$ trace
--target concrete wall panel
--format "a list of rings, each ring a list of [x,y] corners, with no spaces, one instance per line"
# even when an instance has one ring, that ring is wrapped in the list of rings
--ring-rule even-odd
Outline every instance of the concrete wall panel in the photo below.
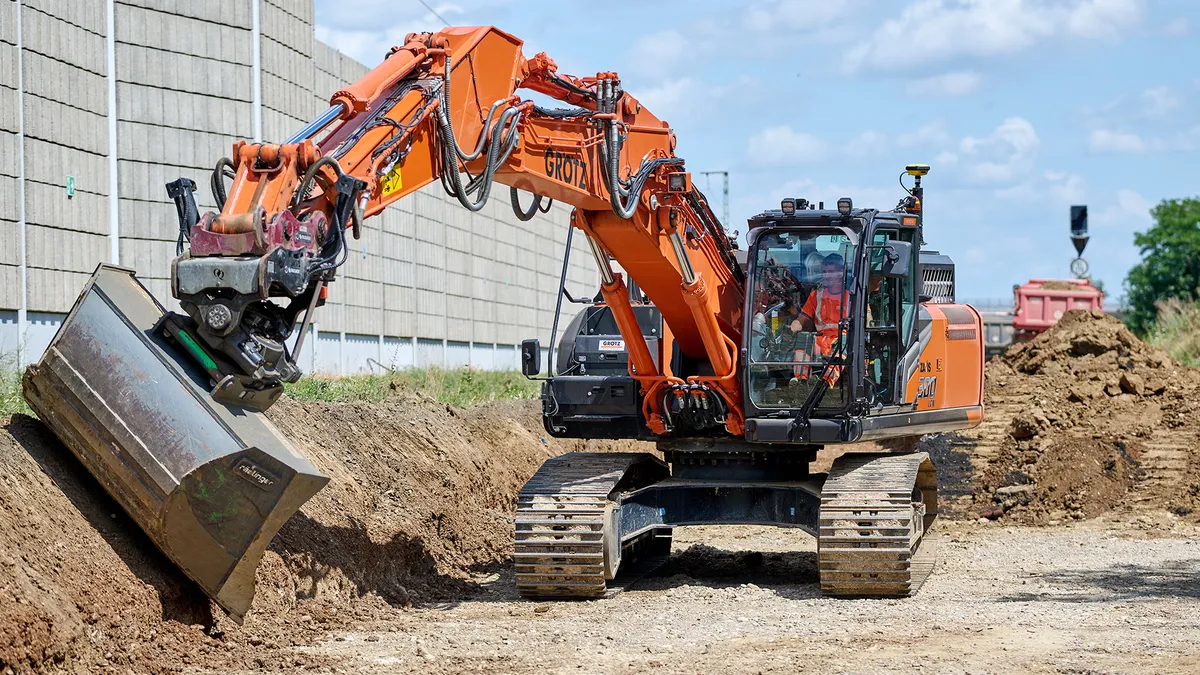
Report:
[[[105,56],[105,44],[106,26],[103,20],[97,25],[91,25],[93,20],[90,16],[80,23],[64,17],[83,17],[75,12],[63,12],[61,5],[54,11],[27,4],[22,13],[23,23],[23,44],[26,50],[26,61],[28,66],[30,54],[41,55],[73,68],[78,73],[88,72],[101,76],[107,75],[107,62]],[[98,6],[101,19],[105,17],[104,3],[93,0],[80,4],[79,9]],[[69,80],[61,80],[61,84],[68,85]]]
[[[0,308],[14,310],[18,309],[20,304],[19,268],[15,265],[0,264]],[[0,359],[9,350],[0,350]],[[15,322],[15,312],[12,318]]]
[[[68,3],[61,0],[22,0],[24,17],[32,10],[55,18],[61,21],[99,35],[104,35],[106,30],[106,0],[72,0]]]
[[[16,178],[7,176],[0,174],[0,220],[14,223],[19,219],[18,198],[18,182]]]
[[[34,267],[75,272],[92,272],[98,263],[107,261],[109,254],[109,243],[106,235],[48,227],[31,224],[27,228],[27,260],[30,267]],[[48,311],[58,311],[52,308],[39,307]]]
[[[25,209],[27,223],[100,234],[108,233],[108,203],[106,197],[85,192],[76,192],[74,198],[68,198],[65,189],[60,185],[53,186],[27,180],[25,184]]]
[[[107,122],[103,112],[93,112],[80,109],[28,93],[24,97],[25,115],[25,135],[30,138],[40,139],[97,154],[106,154],[108,147]]]
[[[104,156],[79,150],[36,138],[28,137],[25,142],[25,174],[27,180],[65,187],[67,175],[74,176],[74,184],[77,196],[80,191],[98,195],[108,195],[108,169],[107,160]]]
[[[27,271],[28,287],[29,291],[28,306],[31,311],[56,312],[68,312],[93,270],[74,272],[66,270],[29,267]]]
[[[121,82],[139,84],[158,88],[171,89],[208,96],[250,102],[252,95],[251,86],[252,68],[248,65],[233,63],[136,45],[122,43],[116,45],[117,79]]]
[[[248,30],[237,27],[205,21],[167,12],[150,10],[118,3],[115,16],[116,40],[130,44],[140,44],[158,49],[243,64],[251,62],[251,49]]]
[[[154,10],[162,13],[175,14],[208,22],[247,29],[251,28],[251,5],[245,0],[206,0],[202,2],[180,2],[176,0],[119,0],[119,4],[128,5]]]
[[[350,242],[349,257],[317,318],[317,335],[303,365],[333,371],[365,368],[366,358],[401,367],[415,363],[517,367],[517,341],[546,331],[551,316],[570,210],[562,205],[526,224],[514,219],[507,190],[499,185],[482,212],[471,214],[433,183],[366,224],[361,240]],[[175,254],[176,216],[164,184],[184,175],[199,183],[198,202],[202,211],[214,208],[207,180],[217,158],[228,155],[235,140],[253,135],[251,2],[240,0],[182,3],[171,0],[118,0],[116,10],[117,148],[121,263],[135,267],[152,292],[169,305],[168,264]],[[30,310],[51,318],[68,309],[93,266],[110,254],[105,0],[73,1],[25,0],[26,211],[29,224]],[[369,69],[314,39],[311,0],[260,0],[263,134],[267,141],[280,141],[327,107],[330,95]],[[0,307],[17,307],[17,188],[15,2],[0,2],[0,281]],[[581,236],[568,273],[573,292],[592,295],[597,275]],[[68,199],[63,186],[68,175],[75,177],[75,197]]]

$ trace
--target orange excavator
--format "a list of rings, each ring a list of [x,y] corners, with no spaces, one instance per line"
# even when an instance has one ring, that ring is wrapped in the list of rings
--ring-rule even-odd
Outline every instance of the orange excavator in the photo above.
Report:
[[[825,475],[808,471],[820,447],[974,427],[982,420],[982,350],[980,314],[953,301],[953,266],[945,257],[921,250],[924,164],[906,167],[911,186],[892,210],[860,208],[844,197],[832,209],[795,197],[750,219],[745,251],[724,231],[675,150],[675,133],[627,91],[612,71],[582,78],[563,75],[545,54],[524,58],[520,40],[492,27],[465,27],[411,35],[360,81],[333,94],[330,108],[282,144],[238,142],[211,174],[211,189],[221,212],[198,213],[191,179],[168,184],[179,219],[178,256],[171,264],[172,293],[186,314],[171,313],[148,294],[130,269],[100,265],[41,361],[26,370],[26,399],[172,560],[239,620],[251,604],[255,566],[280,525],[328,481],[261,414],[302,374],[296,362],[305,335],[364,220],[435,180],[470,212],[483,209],[496,182],[509,186],[515,216],[529,220],[552,199],[574,206],[570,226],[585,236],[601,278],[600,294],[567,326],[552,373],[542,376],[539,340],[521,345],[525,376],[541,379],[544,423],[552,436],[654,440],[660,453],[573,453],[547,461],[521,490],[515,518],[515,568],[518,588],[527,597],[600,597],[662,561],[676,524],[751,523],[799,527],[817,536],[821,589],[834,596],[904,596],[918,589],[933,564],[931,527],[937,512],[936,477],[929,456],[920,452],[843,454]],[[533,91],[566,106],[548,109],[518,94]]]

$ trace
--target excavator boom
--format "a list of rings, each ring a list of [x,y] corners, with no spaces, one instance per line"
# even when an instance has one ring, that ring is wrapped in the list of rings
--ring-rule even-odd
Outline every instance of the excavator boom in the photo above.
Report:
[[[284,145],[238,143],[212,179],[221,211],[182,225],[193,244],[175,263],[174,289],[207,347],[241,368],[229,370],[242,389],[269,390],[299,374],[294,357],[280,346],[313,293],[333,279],[348,228],[357,236],[361,221],[436,180],[467,209],[477,212],[487,202],[495,182],[509,186],[516,205],[521,191],[534,194],[528,211],[514,205],[519,217],[530,218],[546,199],[574,205],[572,224],[588,235],[603,277],[603,294],[617,317],[647,404],[645,414],[664,433],[658,391],[695,385],[728,415],[721,420],[730,433],[740,433],[739,394],[733,382],[742,327],[742,272],[735,262],[730,240],[674,152],[675,138],[669,127],[623,90],[615,72],[580,78],[559,74],[553,61],[543,54],[526,60],[519,40],[495,28],[448,28],[433,34],[414,34],[360,81],[333,94],[330,109]],[[309,226],[317,240],[297,259],[303,272],[294,279],[261,283],[255,292],[294,298],[292,309],[270,322],[261,319],[275,310],[212,281],[216,267],[234,267],[239,248],[257,254],[249,231],[298,228]],[[688,383],[657,366],[628,307],[624,280],[610,269],[611,256],[657,306],[670,332],[670,345],[689,357],[711,362],[713,371]],[[572,107],[549,110],[519,96],[522,89],[553,97]],[[222,172],[232,169],[234,177],[226,196]],[[267,352],[266,368],[254,357]],[[198,251],[196,241],[213,242]],[[264,407],[274,399],[263,394]]]

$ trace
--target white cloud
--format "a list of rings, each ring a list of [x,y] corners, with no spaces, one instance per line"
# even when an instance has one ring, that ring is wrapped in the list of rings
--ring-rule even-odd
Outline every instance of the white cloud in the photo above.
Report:
[[[1081,175],[1064,172],[1045,171],[1044,176],[1049,184],[1049,190],[1051,197],[1054,201],[1065,203],[1078,203],[1083,201],[1086,195],[1085,181]]]
[[[896,145],[902,148],[921,147],[931,147],[935,148],[944,147],[951,143],[951,136],[945,125],[944,121],[939,119],[922,126],[914,131],[898,135]]]
[[[714,82],[699,80],[689,76],[669,78],[644,85],[626,84],[628,92],[658,118],[674,125],[682,122],[713,118],[725,119],[727,115],[740,113],[744,109],[752,108],[757,105],[756,92],[763,86],[760,81],[750,75],[741,75],[732,79]],[[696,105],[696,101],[703,97],[727,102],[723,107]],[[685,141],[703,141],[690,135]],[[713,120],[713,124],[723,123]]]
[[[629,54],[629,58],[635,72],[643,74],[659,76],[673,72],[682,64],[686,62],[691,51],[689,40],[676,30],[669,29],[644,36],[637,41]]]
[[[844,151],[848,156],[860,158],[880,157],[886,154],[888,148],[886,135],[879,132],[867,130],[846,144]]]
[[[1182,37],[1186,35],[1190,32],[1190,25],[1187,17],[1178,17],[1167,22],[1163,28],[1163,34],[1169,37]]]
[[[1089,150],[1096,153],[1120,153],[1129,154],[1186,152],[1200,150],[1200,126],[1196,122],[1194,111],[1200,104],[1200,79],[1193,87],[1160,85],[1145,89],[1139,93],[1122,95],[1097,108],[1086,108],[1081,111],[1083,120],[1089,130],[1087,141]]]
[[[1192,119],[1186,114],[1189,108],[1193,108],[1200,104],[1199,91],[1190,91],[1186,88],[1176,88],[1164,85],[1144,89],[1141,93],[1121,95],[1097,108],[1086,107],[1081,111],[1088,123],[1097,128],[1101,128],[1151,122],[1159,127],[1164,123],[1181,118]],[[1200,90],[1200,80],[1195,89]],[[1174,113],[1184,112],[1182,116]]]
[[[963,57],[993,57],[1016,53],[1044,40],[1064,36],[1085,39],[1115,38],[1127,32],[1130,27],[1139,23],[1142,15],[1142,0],[917,0],[904,8],[898,17],[886,21],[845,55],[845,65],[852,72],[860,70],[896,70]]]
[[[796,131],[787,125],[766,128],[748,140],[748,154],[751,161],[760,164],[782,166],[821,161],[826,157],[828,151],[825,142],[809,133]]]
[[[1066,21],[1066,34],[1073,36],[1096,39],[1116,37],[1128,31],[1131,26],[1141,21],[1143,4],[1142,0],[1082,0],[1065,11]],[[1047,13],[1063,12],[1057,8],[1050,7]]]
[[[1087,192],[1085,179],[1077,174],[1047,170],[1040,175],[1029,178],[1009,187],[1000,188],[993,191],[994,196],[1003,200],[1007,204],[1036,204],[1040,203],[1063,204],[1077,204],[1085,201]]]
[[[1093,131],[1089,138],[1089,149],[1095,152],[1123,153],[1130,154],[1153,153],[1188,152],[1200,150],[1200,124],[1166,137],[1153,137],[1144,139],[1136,133],[1098,129]]]
[[[936,76],[910,81],[905,88],[907,95],[914,97],[954,97],[969,94],[977,90],[982,80],[980,74],[973,72],[962,71],[960,72],[951,72]]]
[[[958,156],[956,153],[949,151],[945,151],[938,154],[935,158],[935,164],[940,166],[951,167],[956,165],[958,161]]]
[[[1097,129],[1091,133],[1088,144],[1091,151],[1096,152],[1140,153],[1146,151],[1146,145],[1139,135],[1134,133],[1122,132],[1105,129]]]
[[[751,31],[763,33],[780,31],[782,29],[797,29],[818,30],[852,14],[862,2],[855,0],[842,0],[838,2],[793,0],[772,0],[755,4],[744,11],[742,22],[744,27]]]
[[[1180,101],[1178,95],[1169,87],[1161,86],[1145,90],[1142,94],[1141,98],[1144,113],[1151,117],[1162,117],[1180,107]]]
[[[1138,231],[1150,225],[1152,218],[1149,212],[1154,205],[1139,193],[1129,189],[1119,189],[1116,195],[1116,202],[1095,213],[1090,220],[1100,228],[1117,228],[1130,232]]]
[[[1031,123],[1020,117],[1006,118],[990,135],[983,137],[965,137],[959,144],[960,155],[979,160],[968,166],[968,176],[975,181],[983,183],[1009,183],[1030,171],[1041,142]]]
[[[418,3],[397,3],[392,0],[330,0],[317,3],[315,37],[363,64],[373,67],[381,62],[392,45],[402,45],[408,33],[438,30],[446,26],[442,19],[456,25],[480,25],[467,20],[479,12],[504,4],[507,0],[460,0],[456,3],[446,2],[429,2],[436,14]]]
[[[673,112],[677,112],[679,104],[685,101],[689,101],[696,88],[696,83],[692,78],[685,77],[666,81],[657,86],[648,88],[641,88],[631,94],[649,110],[661,119],[670,121]]]
[[[812,2],[805,0],[767,0],[745,7],[734,5],[717,10],[698,9],[688,14],[678,28],[669,28],[642,35],[626,53],[627,70],[631,73],[651,77],[679,76],[687,72],[695,73],[705,63],[719,60],[726,53],[731,30],[744,29],[760,58],[786,50],[789,55],[795,54],[795,41],[801,38],[810,42],[823,42],[831,31],[831,27],[854,13],[865,0],[842,0],[838,2]]]

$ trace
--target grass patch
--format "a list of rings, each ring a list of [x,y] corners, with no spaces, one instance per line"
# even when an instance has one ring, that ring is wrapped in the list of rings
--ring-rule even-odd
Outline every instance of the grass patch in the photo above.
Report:
[[[294,399],[306,401],[379,403],[397,390],[409,390],[421,392],[441,402],[460,407],[465,407],[488,401],[501,400],[532,399],[538,395],[539,383],[527,380],[519,371],[487,371],[468,369],[449,369],[432,368],[399,370],[380,375],[358,375],[337,377],[317,376],[306,377],[293,384],[286,385],[286,394]]]
[[[21,388],[21,376],[20,371],[10,364],[0,362],[0,418],[19,413],[31,416],[36,416],[24,399]]]
[[[1177,299],[1156,302],[1157,312],[1155,321],[1148,332],[1148,340],[1151,344],[1168,352],[1175,360],[1193,367],[1200,367],[1200,303],[1184,301]]]
[[[536,398],[539,392],[539,383],[525,379],[519,371],[486,371],[467,369],[447,369],[433,368],[400,370],[381,375],[361,375],[338,377],[313,376],[304,378],[296,383],[286,385],[286,394],[294,399],[309,401],[379,403],[398,390],[419,391],[439,401],[459,407],[466,407],[488,401],[530,399]],[[24,400],[21,390],[21,372],[11,364],[0,362],[0,418],[15,414],[36,415]]]

